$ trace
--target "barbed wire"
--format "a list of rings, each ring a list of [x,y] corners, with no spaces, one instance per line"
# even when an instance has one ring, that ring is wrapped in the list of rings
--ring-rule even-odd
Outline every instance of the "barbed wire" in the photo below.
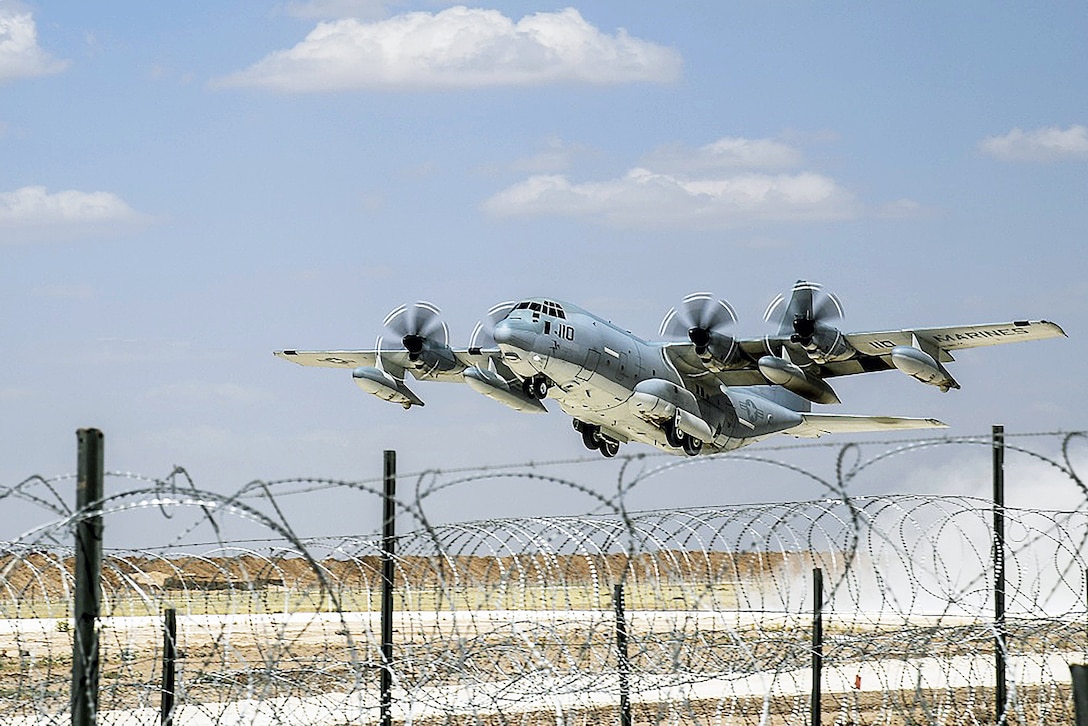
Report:
[[[883,462],[908,457],[921,463],[941,446],[992,446],[982,436],[887,440],[838,445],[831,476],[785,459],[786,446],[691,460],[637,454],[602,465],[598,459],[401,474],[411,493],[395,503],[406,532],[396,538],[394,716],[405,723],[595,723],[615,718],[620,678],[615,651],[614,587],[624,590],[635,718],[652,723],[807,724],[811,658],[812,569],[826,575],[823,711],[837,723],[992,723],[997,625],[993,619],[993,502],[967,496],[851,495]],[[180,654],[175,724],[277,723],[330,724],[377,720],[380,637],[381,539],[375,534],[299,536],[286,496],[319,503],[335,495],[382,497],[381,478],[353,481],[306,478],[248,482],[230,495],[202,489],[182,467],[162,478],[111,472],[115,491],[100,502],[107,533],[131,517],[140,531],[155,532],[153,545],[106,549],[102,578],[100,723],[159,723],[163,610],[177,609]],[[1072,451],[1084,433],[1020,435],[1008,448],[1009,456],[1044,462],[1082,504],[1061,511],[1005,507],[1007,622],[1002,626],[1010,681],[1009,719],[1026,725],[1072,721],[1068,663],[1087,659],[1088,497]],[[66,718],[71,702],[73,531],[88,512],[74,511],[58,493],[64,477],[30,477],[0,493],[40,509],[46,520],[0,546],[0,721],[6,724],[55,723]],[[677,476],[720,478],[718,467],[742,463],[805,477],[826,495],[814,501],[630,511],[629,498],[649,481],[668,488]],[[587,502],[586,513],[549,517],[496,517],[464,522],[439,522],[427,506],[440,492],[467,496],[482,485],[524,480],[575,492]]]

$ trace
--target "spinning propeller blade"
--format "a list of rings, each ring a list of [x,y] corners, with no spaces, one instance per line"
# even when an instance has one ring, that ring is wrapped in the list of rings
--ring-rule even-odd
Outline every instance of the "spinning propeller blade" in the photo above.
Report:
[[[799,343],[806,346],[810,345],[816,332],[819,327],[834,327],[831,323],[843,318],[843,308],[837,296],[825,290],[817,283],[800,280],[793,287],[789,298],[780,294],[770,304],[764,313],[764,320],[778,323],[778,335],[783,336],[789,335],[791,342]]]
[[[736,323],[737,318],[734,310],[726,301],[717,299],[710,293],[702,292],[689,295],[683,299],[680,305],[671,309],[666,315],[660,327],[660,334],[671,339],[688,339],[695,345],[697,354],[702,358],[710,353],[720,360],[727,361],[732,355],[735,344],[728,330]]]
[[[379,337],[377,349],[382,353],[398,349],[387,344],[394,340],[398,341],[400,347],[408,352],[409,359],[418,368],[423,366],[424,351],[448,348],[449,335],[448,326],[442,321],[440,309],[432,303],[422,301],[411,304],[405,304],[396,308],[387,315],[383,322],[386,333]],[[381,358],[379,354],[379,367],[381,367]],[[436,365],[430,365],[432,370]]]

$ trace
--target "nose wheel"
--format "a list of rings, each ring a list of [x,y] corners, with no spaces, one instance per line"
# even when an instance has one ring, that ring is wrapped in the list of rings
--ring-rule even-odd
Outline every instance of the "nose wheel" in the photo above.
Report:
[[[538,375],[533,377],[524,379],[522,383],[524,393],[529,397],[536,400],[542,400],[547,397],[548,392],[550,385],[548,379],[542,375]]]

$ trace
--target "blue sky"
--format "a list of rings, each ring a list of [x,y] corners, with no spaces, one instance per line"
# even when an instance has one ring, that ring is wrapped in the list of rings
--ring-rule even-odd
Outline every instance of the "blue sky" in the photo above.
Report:
[[[95,425],[107,432],[107,467],[156,474],[184,464],[203,486],[230,491],[249,479],[304,475],[354,478],[378,471],[382,449],[397,448],[404,470],[566,458],[584,453],[564,416],[523,417],[461,387],[416,384],[428,407],[407,412],[369,397],[333,371],[302,369],[272,358],[277,348],[370,347],[386,312],[403,302],[426,298],[442,308],[455,342],[466,343],[475,323],[495,302],[534,294],[570,299],[651,338],[665,312],[689,292],[708,289],[729,300],[740,314],[739,334],[762,335],[766,302],[800,278],[820,281],[844,300],[849,328],[861,330],[1034,318],[1061,322],[1070,339],[963,352],[953,371],[965,389],[945,395],[893,373],[842,383],[843,411],[940,417],[962,433],[985,432],[995,421],[1021,431],[1085,428],[1084,331],[1088,310],[1084,241],[1088,223],[1088,16],[1081,4],[735,2],[454,5],[366,0],[157,4],[47,4],[0,0],[0,318],[6,344],[1,382],[0,482],[73,470],[76,428]]]

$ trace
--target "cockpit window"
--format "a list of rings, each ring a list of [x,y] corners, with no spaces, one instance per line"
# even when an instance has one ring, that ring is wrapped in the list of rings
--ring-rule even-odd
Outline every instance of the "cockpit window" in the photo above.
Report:
[[[549,301],[540,302],[526,301],[522,301],[513,308],[515,310],[529,310],[562,319],[566,319],[565,312],[560,304]]]

